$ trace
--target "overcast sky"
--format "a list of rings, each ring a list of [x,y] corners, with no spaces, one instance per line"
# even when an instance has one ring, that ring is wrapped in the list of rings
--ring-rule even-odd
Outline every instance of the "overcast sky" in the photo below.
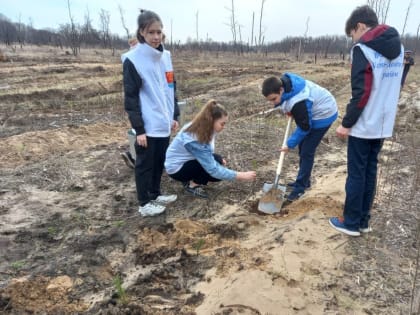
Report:
[[[187,38],[196,39],[196,15],[198,11],[198,32],[199,38],[204,40],[209,38],[215,41],[229,41],[233,38],[229,25],[231,0],[82,0],[70,0],[72,15],[77,23],[82,24],[88,9],[94,26],[99,29],[99,17],[100,8],[108,11],[111,17],[110,28],[113,33],[125,35],[121,22],[118,5],[122,6],[127,25],[134,34],[136,27],[136,19],[140,8],[152,10],[159,14],[164,24],[164,29],[169,41],[172,33],[173,39],[185,42]],[[278,41],[288,36],[303,36],[306,29],[306,22],[309,18],[308,36],[333,35],[343,35],[345,21],[356,6],[366,4],[366,0],[266,0],[264,8],[262,26],[266,42]],[[69,21],[67,5],[67,0],[0,0],[0,12],[16,23],[19,19],[27,25],[31,19],[34,28],[50,28],[57,29],[59,25]],[[258,34],[261,0],[234,0],[236,19],[241,26],[242,40],[246,42],[251,38],[253,12],[255,13],[254,36]],[[411,0],[391,0],[390,10],[386,23],[395,27],[401,33],[403,29],[407,8]],[[420,0],[412,0],[412,5],[405,30],[405,34],[415,35],[420,21]]]

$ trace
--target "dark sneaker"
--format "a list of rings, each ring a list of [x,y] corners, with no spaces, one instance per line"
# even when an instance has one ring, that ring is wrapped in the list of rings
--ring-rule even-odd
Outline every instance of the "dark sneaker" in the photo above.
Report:
[[[289,188],[293,189],[295,187],[296,183],[297,182],[291,182],[287,183],[287,188]],[[304,189],[309,189],[311,188],[311,184],[310,183],[304,187],[306,188]]]
[[[185,191],[194,196],[195,196],[208,199],[208,195],[205,191],[202,186],[198,186],[200,185],[194,187],[190,187],[188,184],[185,188]]]
[[[130,168],[134,169],[135,167],[135,161],[132,157],[130,153],[131,152],[122,152],[121,155],[126,165]]]
[[[336,230],[350,236],[360,236],[360,231],[356,230],[352,230],[348,228],[344,225],[344,219],[342,218],[334,217],[329,219],[329,222],[331,226],[332,227]]]
[[[290,202],[294,202],[293,201],[297,200],[304,195],[304,192],[299,192],[293,191],[287,196],[287,200]]]

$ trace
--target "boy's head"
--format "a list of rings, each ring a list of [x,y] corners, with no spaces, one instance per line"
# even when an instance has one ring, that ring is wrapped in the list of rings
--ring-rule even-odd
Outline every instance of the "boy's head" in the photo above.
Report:
[[[378,18],[375,12],[372,8],[367,5],[363,5],[365,6],[360,6],[355,9],[351,14],[349,18],[347,19],[345,27],[345,32],[347,36],[352,37],[354,42],[358,40],[365,31],[370,28],[376,27],[378,24]]]
[[[275,107],[279,105],[280,104],[281,94],[282,96],[284,90],[283,87],[282,81],[276,77],[273,76],[266,79],[264,81],[262,85],[262,93],[268,101],[272,103]]]

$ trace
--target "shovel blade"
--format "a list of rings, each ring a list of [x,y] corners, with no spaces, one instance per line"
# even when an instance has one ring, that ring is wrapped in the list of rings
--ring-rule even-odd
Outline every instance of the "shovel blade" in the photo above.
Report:
[[[269,202],[263,203],[260,202],[258,206],[258,211],[262,212],[266,214],[271,214],[280,213],[282,204],[278,203]]]
[[[272,183],[264,183],[263,185],[263,189],[262,189],[264,193],[268,193],[273,187],[274,184]],[[285,187],[287,186],[277,185],[277,189],[283,191],[281,192],[286,193],[287,188]]]
[[[268,214],[272,214],[281,212],[281,209],[283,204],[285,192],[285,186],[283,190],[280,186],[277,186],[277,188],[271,188],[271,190],[268,190],[264,196],[262,196],[259,202],[258,207],[258,211]]]

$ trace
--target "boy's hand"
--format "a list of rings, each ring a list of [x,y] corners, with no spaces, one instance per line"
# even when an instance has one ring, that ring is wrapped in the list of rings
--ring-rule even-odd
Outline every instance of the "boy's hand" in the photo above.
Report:
[[[280,152],[283,152],[288,153],[289,152],[289,148],[287,146],[285,147],[280,148]]]
[[[348,137],[350,130],[350,128],[346,128],[341,125],[336,129],[336,135],[340,138],[344,139]]]

